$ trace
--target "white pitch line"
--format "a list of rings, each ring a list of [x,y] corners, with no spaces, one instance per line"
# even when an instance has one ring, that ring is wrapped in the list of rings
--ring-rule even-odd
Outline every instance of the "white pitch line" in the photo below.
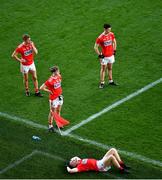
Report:
[[[123,154],[124,155],[143,162],[152,164],[158,166],[162,167],[162,162],[160,161],[154,160],[146,157],[142,155],[137,154],[132,152],[130,152],[123,150],[119,150],[121,154]],[[69,134],[66,136],[71,137],[80,141],[85,142],[87,143],[103,149],[106,150],[107,150],[111,147],[107,145],[94,141],[86,139],[76,135]],[[23,122],[24,123],[29,126],[41,129],[47,129],[47,127],[33,122],[29,120],[26,120],[22,118]],[[9,118],[8,119],[16,121],[22,123],[20,120],[22,119],[19,117],[13,116],[6,113],[4,113],[0,112],[0,116],[7,118],[5,119]]]
[[[133,152],[129,152],[124,150],[117,149],[120,154],[124,155],[133,159],[134,159],[145,162],[146,163],[151,164],[162,167],[162,162],[160,161],[151,159],[146,157],[142,155],[137,154]],[[103,149],[107,150],[113,147],[111,147],[111,146],[100,143],[96,141],[91,140],[81,137],[77,135],[71,134],[68,135],[68,136],[73,138],[87,143]]]
[[[159,79],[153,82],[138,90],[122,99],[105,108],[97,113],[94,114],[87,118],[88,119],[83,120],[79,123],[71,127],[65,131],[62,132],[64,133],[62,134],[67,135],[73,131],[90,122],[100,116],[117,107],[118,106],[131,99],[148,90],[158,84],[162,82],[162,78]]]
[[[27,155],[20,159],[9,165],[5,168],[1,170],[0,169],[0,174],[2,174],[13,168],[17,166],[26,160],[30,158],[35,154],[38,153],[34,150],[33,152]]]
[[[5,118],[13,120],[17,122],[23,123],[31,127],[33,127],[41,129],[46,129],[48,128],[44,125],[39,124],[32,121],[28,119],[21,118],[13,115],[11,115],[7,113],[0,112],[0,116]]]
[[[40,154],[47,157],[61,161],[66,161],[64,159],[58,156],[56,156],[52,154],[42,151],[38,150],[35,150],[33,151],[29,154],[25,156],[20,159],[9,165],[5,168],[1,170],[0,169],[0,174],[2,174],[15,167],[22,163],[26,160],[27,160],[33,156],[37,154]]]
[[[2,170],[0,170],[0,174],[2,174],[13,168],[14,168],[22,163],[26,160],[37,154],[38,154],[54,159],[65,162],[66,160],[59,156],[54,155],[47,152],[42,151],[38,150],[33,150],[35,151],[31,151],[33,152],[25,156],[19,160],[15,161],[15,162],[9,165],[5,168]],[[116,179],[121,179],[121,178],[116,176],[112,174],[108,174],[104,173],[101,175],[106,176],[108,176],[113,178]]]
[[[36,149],[36,153],[39,154],[46,156],[50,158],[55,159],[61,161],[65,162],[63,161],[67,161],[59,156],[54,155],[43,151],[37,150]]]

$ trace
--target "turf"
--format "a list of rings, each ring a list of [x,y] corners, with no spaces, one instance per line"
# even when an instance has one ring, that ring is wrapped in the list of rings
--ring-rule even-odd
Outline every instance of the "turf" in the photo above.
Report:
[[[81,157],[92,157],[98,159],[102,157],[105,152],[101,149],[94,147],[90,146],[86,143],[82,143],[66,137],[62,137],[56,134],[49,134],[43,130],[39,130],[34,128],[27,127],[22,124],[21,125],[8,120],[0,118],[1,122],[1,128],[0,126],[1,134],[1,157],[0,168],[2,169],[20,159],[34,150],[38,150],[49,153],[62,158],[66,161],[61,161],[50,158],[43,155],[37,154],[23,162],[19,165],[15,167],[0,175],[0,178],[18,178],[20,177],[25,179],[32,178],[75,178],[97,178],[112,178],[116,177],[125,178],[158,178],[162,177],[162,173],[159,168],[126,158],[124,158],[127,163],[132,166],[132,173],[129,175],[122,175],[116,170],[114,168],[107,173],[97,173],[93,172],[77,174],[70,175],[66,171],[65,165],[67,161],[71,158],[71,154],[80,156]],[[33,135],[41,136],[41,141],[35,141],[31,139]],[[79,151],[81,147],[82,151]]]
[[[161,14],[162,2],[158,0],[153,3],[151,0],[136,1],[130,0],[92,0],[83,0],[79,1],[75,0],[64,0],[60,1],[46,0],[19,1],[21,0],[10,1],[0,0],[0,40],[1,38],[0,49],[1,68],[0,75],[0,92],[1,96],[0,101],[0,111],[31,120],[40,124],[47,125],[47,117],[49,109],[48,104],[48,95],[44,93],[44,97],[40,99],[33,96],[28,98],[24,96],[24,89],[21,75],[19,71],[19,64],[11,58],[11,54],[18,44],[21,43],[21,37],[23,33],[29,33],[38,48],[39,54],[34,58],[38,73],[38,79],[40,86],[50,75],[48,68],[55,64],[60,67],[63,79],[62,87],[63,85],[64,105],[62,111],[62,116],[70,120],[70,126],[77,124],[82,120],[111,104],[161,77],[161,51],[162,41],[160,41],[162,35],[161,26]],[[160,109],[162,103],[161,98],[161,83],[154,88],[117,108],[88,124],[75,132],[75,133],[103,143],[112,145],[119,148],[144,155],[157,160],[161,160],[162,154],[160,150],[161,144],[161,119],[162,113]],[[100,65],[93,48],[96,37],[103,31],[102,27],[105,22],[110,23],[117,40],[117,50],[116,61],[113,72],[114,78],[120,85],[119,87],[111,87],[107,86],[102,90],[98,90],[99,74]],[[19,131],[19,137],[17,131],[13,129],[17,125],[4,123],[7,128],[1,128],[1,135],[0,140],[4,143],[12,137],[14,138],[9,147],[6,143],[0,152],[8,152],[8,156],[2,156],[0,161],[2,168],[22,156],[36,148],[32,143],[20,145],[22,143],[27,141],[35,131],[39,134],[39,130],[24,129],[22,125]],[[46,138],[46,142],[49,146],[53,138],[55,139],[55,143],[56,152],[52,151],[51,148],[47,149],[50,153],[63,153],[65,159],[73,153],[69,145],[78,147],[77,153],[83,154],[80,149],[84,148],[84,154],[89,155],[91,148],[89,149],[80,143],[76,145],[74,141],[67,138],[62,138],[43,134]],[[130,178],[157,178],[161,177],[161,171],[156,167],[128,159],[136,168]],[[28,161],[24,162],[24,167],[17,173],[17,169],[13,169],[4,176],[7,178],[13,177],[18,178],[44,178],[46,174],[33,172],[30,175],[29,164],[36,166],[35,163],[39,161],[39,157],[35,156]],[[47,173],[45,178],[62,178],[62,169],[59,165],[58,171],[53,174]],[[40,161],[42,168],[42,161],[50,166],[52,164],[48,158]],[[105,178],[105,176],[96,174],[92,174],[92,178]],[[32,93],[34,93],[32,83],[30,78],[30,88]],[[76,175],[77,178],[84,178],[88,175]],[[141,166],[147,167],[143,171],[139,169]],[[10,149],[11,146],[14,150],[13,155]],[[107,130],[111,124],[111,130]],[[108,123],[107,117],[111,119]],[[64,154],[64,149],[68,150]],[[24,135],[29,134],[28,138]]]

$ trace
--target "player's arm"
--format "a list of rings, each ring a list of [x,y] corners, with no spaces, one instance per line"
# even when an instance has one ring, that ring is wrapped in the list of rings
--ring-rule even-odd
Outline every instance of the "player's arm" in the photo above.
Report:
[[[114,37],[113,44],[113,48],[115,52],[117,47],[116,39]]]
[[[77,173],[78,171],[78,169],[76,168],[72,168],[72,169],[67,166],[67,171],[70,173]]]
[[[40,91],[41,90],[45,91],[51,94],[53,94],[52,91],[50,91],[46,85],[44,84],[46,83],[42,84],[40,87]]]
[[[95,52],[99,55],[101,55],[101,52],[99,50],[99,44],[95,43],[94,48]]]
[[[103,56],[105,55],[101,55],[103,54],[99,51],[99,44],[95,43],[94,48],[94,49],[98,56],[100,60],[105,57]]]
[[[22,58],[20,58],[18,57],[18,53],[15,51],[14,51],[11,56],[13,58],[20,62],[26,62],[26,60]]]
[[[31,40],[31,43],[33,50],[35,54],[38,54],[38,51],[33,42]]]

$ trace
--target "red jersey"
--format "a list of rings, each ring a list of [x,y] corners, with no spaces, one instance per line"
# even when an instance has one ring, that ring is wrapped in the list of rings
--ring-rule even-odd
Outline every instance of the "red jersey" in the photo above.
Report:
[[[105,57],[109,57],[113,55],[114,51],[113,46],[113,41],[115,38],[114,34],[111,32],[105,35],[103,32],[96,40],[96,44],[99,44],[100,45],[102,49],[102,53]]]
[[[21,57],[26,60],[26,62],[22,62],[23,65],[27,65],[27,66],[32,64],[34,60],[34,57],[33,48],[31,44],[27,44],[27,45],[24,43],[21,44],[17,47],[15,51],[17,51],[15,52],[21,54]]]
[[[78,172],[91,171],[99,171],[98,167],[97,166],[97,160],[95,159],[83,159],[81,160],[80,161],[80,162],[77,166],[76,168],[78,169]]]
[[[45,83],[45,84],[50,91],[52,91],[53,94],[50,94],[49,97],[50,100],[54,100],[55,99],[62,94],[61,81],[62,77],[61,79],[61,75],[57,75],[55,76],[51,76]]]

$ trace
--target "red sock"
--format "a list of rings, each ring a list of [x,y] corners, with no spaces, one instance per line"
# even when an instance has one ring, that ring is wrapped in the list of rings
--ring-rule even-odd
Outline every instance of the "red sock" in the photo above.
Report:
[[[38,93],[39,91],[39,89],[35,89],[35,92]]]
[[[121,165],[119,168],[119,170],[123,170],[124,169]]]
[[[121,166],[125,164],[123,163],[125,162],[121,161],[119,163]]]

